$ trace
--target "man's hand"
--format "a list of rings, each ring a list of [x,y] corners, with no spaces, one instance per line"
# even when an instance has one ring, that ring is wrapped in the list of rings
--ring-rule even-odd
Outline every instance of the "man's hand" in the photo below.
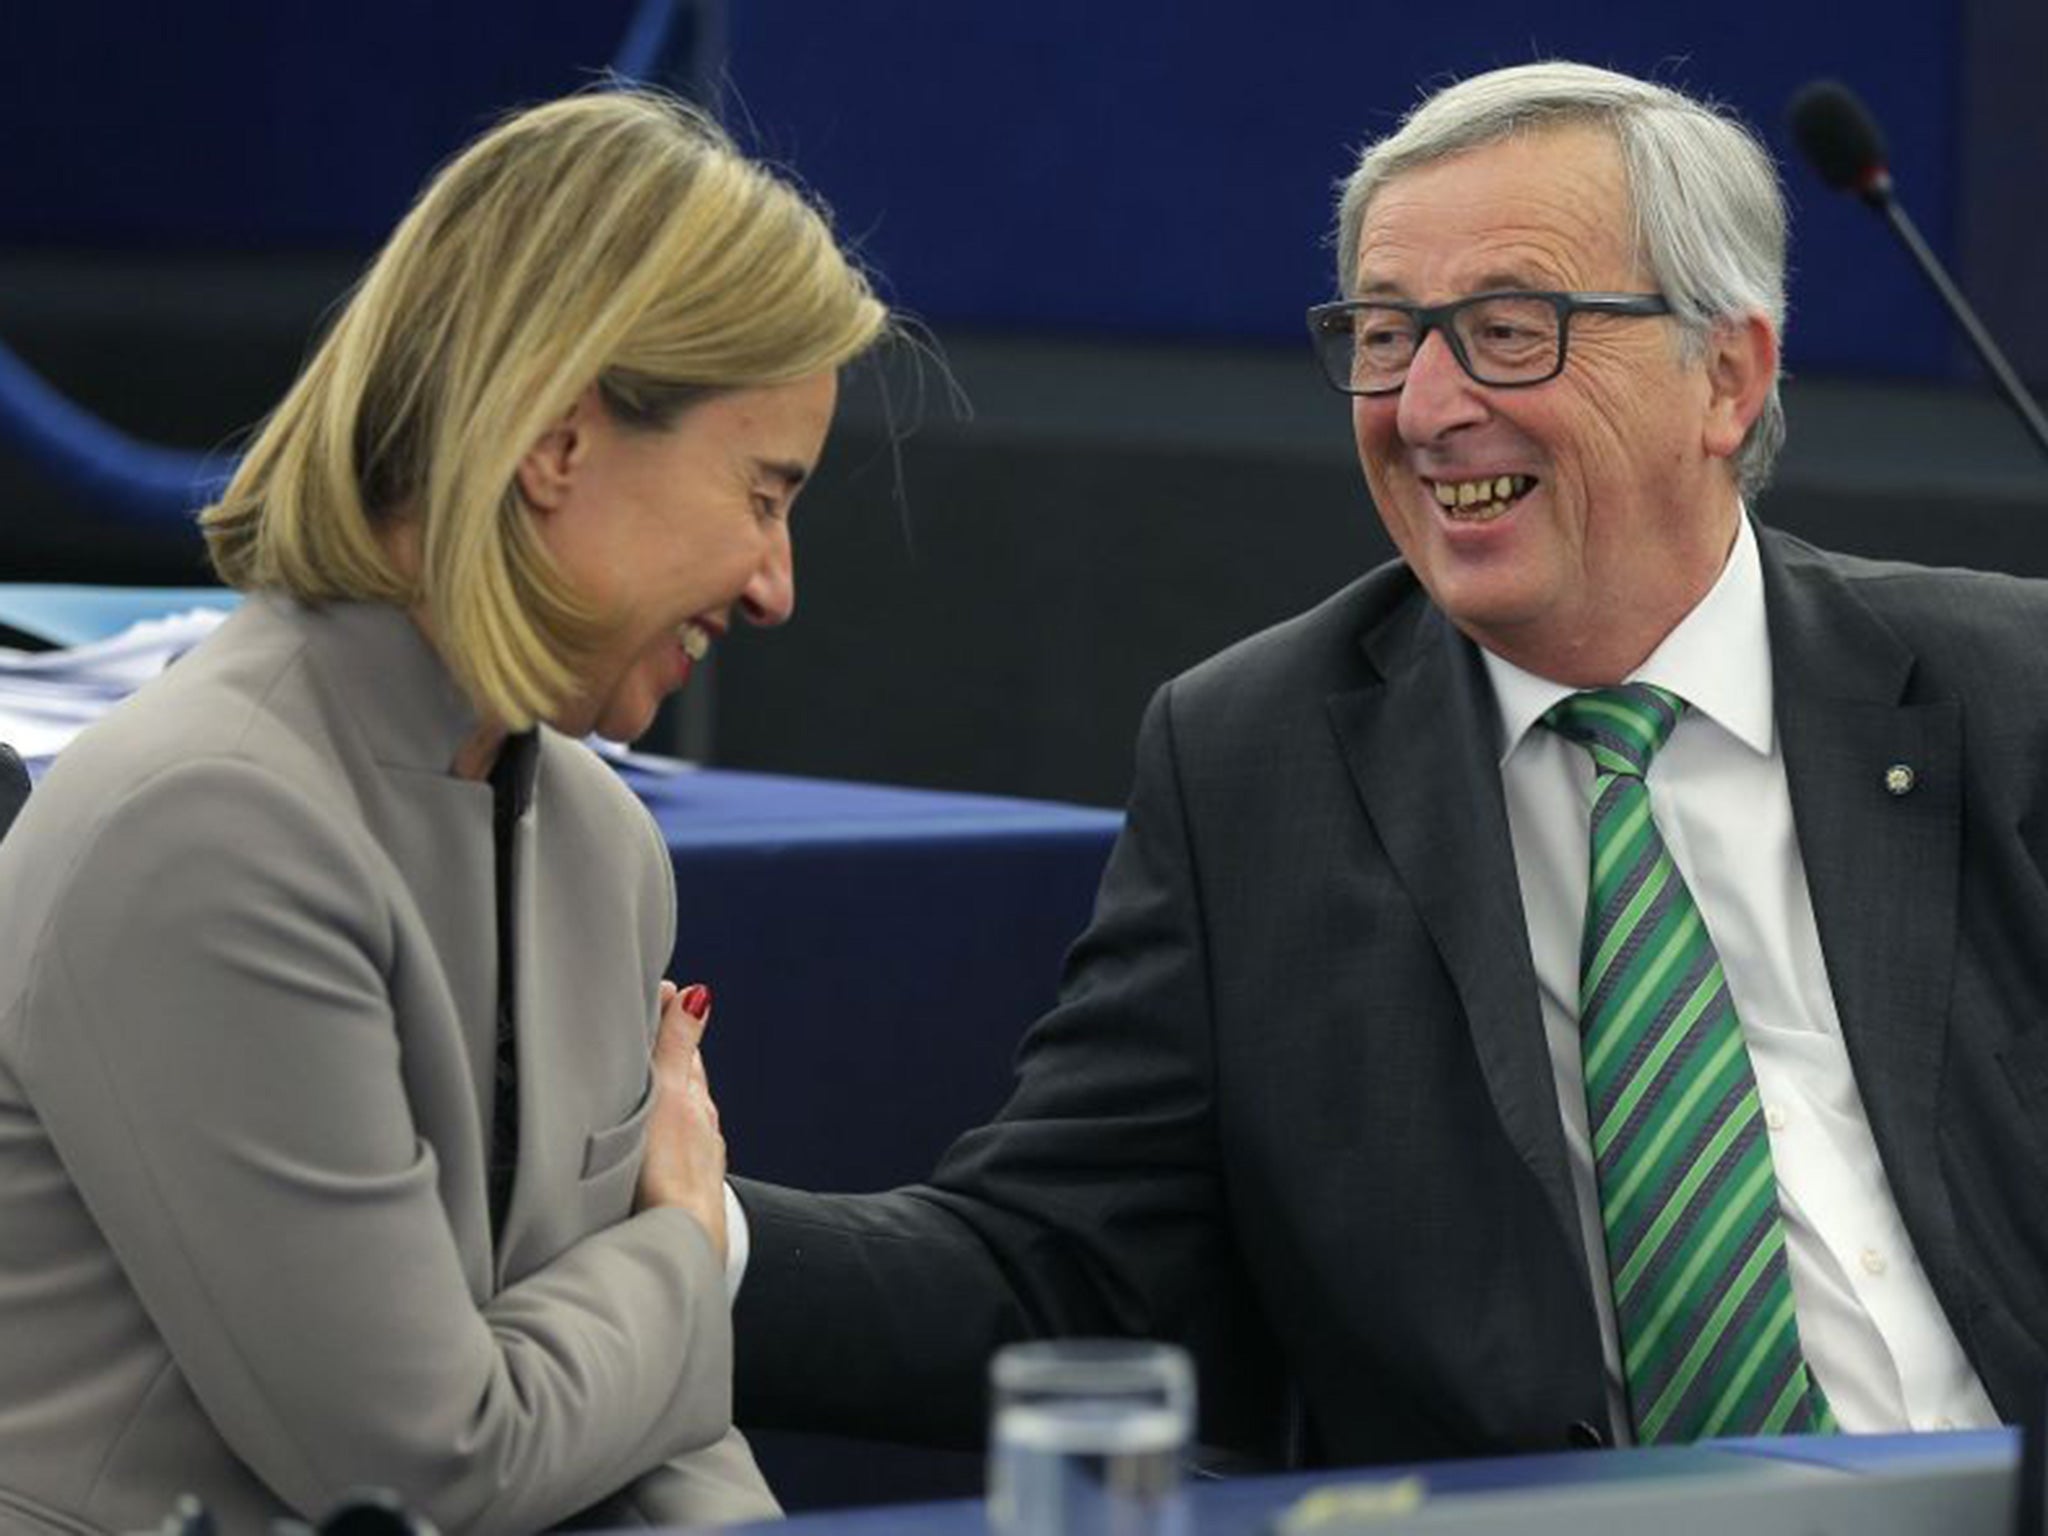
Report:
[[[722,1265],[727,1254],[724,1189],[726,1149],[699,1048],[710,1013],[710,991],[699,983],[680,989],[665,979],[659,989],[660,1017],[652,1062],[655,1102],[650,1118],[637,1192],[636,1210],[668,1205],[682,1208],[706,1230]]]

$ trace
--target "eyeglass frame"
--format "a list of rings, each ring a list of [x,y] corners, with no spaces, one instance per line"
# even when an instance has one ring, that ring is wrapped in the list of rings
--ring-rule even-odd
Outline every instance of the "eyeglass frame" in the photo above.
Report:
[[[1414,359],[1433,330],[1441,335],[1464,374],[1476,384],[1491,389],[1527,388],[1549,382],[1563,372],[1568,356],[1571,317],[1582,312],[1630,317],[1661,317],[1676,313],[1664,294],[1501,289],[1483,292],[1438,305],[1420,305],[1393,299],[1342,300],[1311,306],[1305,314],[1321,376],[1331,388],[1354,398],[1385,398],[1399,393],[1405,386]],[[1452,320],[1460,311],[1485,302],[1507,299],[1537,300],[1549,303],[1557,318],[1556,364],[1545,374],[1527,379],[1494,381],[1480,377]],[[1406,314],[1416,326],[1414,349],[1400,379],[1392,385],[1363,390],[1339,383],[1323,359],[1319,321],[1334,314],[1354,314],[1367,309],[1384,309]]]

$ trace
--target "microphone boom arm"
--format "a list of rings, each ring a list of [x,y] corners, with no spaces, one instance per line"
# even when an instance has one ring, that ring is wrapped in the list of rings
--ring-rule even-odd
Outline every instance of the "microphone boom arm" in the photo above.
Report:
[[[1864,199],[1881,212],[1936,290],[2034,440],[2044,453],[2048,453],[2048,422],[2025,385],[1919,233],[1917,227],[1886,186],[1877,186],[1864,193]]]

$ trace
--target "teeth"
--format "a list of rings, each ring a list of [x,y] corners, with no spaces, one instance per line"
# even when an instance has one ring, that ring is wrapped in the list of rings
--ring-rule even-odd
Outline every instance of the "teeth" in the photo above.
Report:
[[[1508,501],[1526,492],[1535,483],[1533,477],[1522,475],[1502,475],[1494,478],[1456,482],[1435,481],[1431,488],[1436,500],[1446,509],[1462,509]]]
[[[678,636],[681,644],[687,655],[694,661],[702,661],[710,649],[711,637],[708,631],[695,621],[690,621],[679,627]]]

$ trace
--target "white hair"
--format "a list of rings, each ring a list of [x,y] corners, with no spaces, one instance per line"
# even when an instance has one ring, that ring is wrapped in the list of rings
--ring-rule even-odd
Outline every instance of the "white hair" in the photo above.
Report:
[[[1784,329],[1786,214],[1774,163],[1759,139],[1723,106],[1611,71],[1568,62],[1544,62],[1492,71],[1447,87],[1418,104],[1395,132],[1367,146],[1343,186],[1337,214],[1338,288],[1348,296],[1354,292],[1361,228],[1371,200],[1385,184],[1404,173],[1523,132],[1567,125],[1593,125],[1613,134],[1620,150],[1632,206],[1635,249],[1674,311],[1691,358],[1703,356],[1706,337],[1715,324],[1761,316],[1781,336]],[[1738,485],[1751,498],[1764,486],[1786,431],[1776,376],[1765,404],[1733,458]]]

